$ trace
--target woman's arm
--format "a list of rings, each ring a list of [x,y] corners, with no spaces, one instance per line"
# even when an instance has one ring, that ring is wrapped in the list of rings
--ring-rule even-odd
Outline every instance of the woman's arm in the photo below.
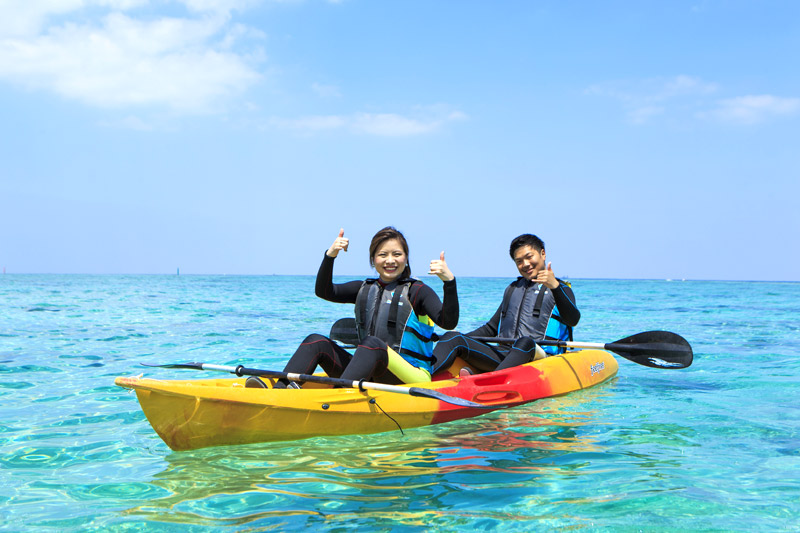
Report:
[[[332,280],[334,259],[326,253],[318,271],[315,287],[315,295],[325,300],[337,303],[355,303],[358,292],[363,282],[358,280],[348,282],[341,284],[334,284]]]
[[[459,307],[456,281],[454,277],[452,280],[443,282],[443,301],[440,301],[438,295],[429,287],[421,282],[413,284],[409,296],[413,308],[416,314],[421,316],[428,315],[436,325],[444,329],[451,330],[457,326],[459,318]]]

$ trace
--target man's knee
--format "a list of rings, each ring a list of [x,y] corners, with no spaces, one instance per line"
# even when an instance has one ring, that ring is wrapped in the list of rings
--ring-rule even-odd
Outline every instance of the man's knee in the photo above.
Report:
[[[461,348],[468,348],[468,343],[466,337],[461,333],[457,331],[448,331],[440,337],[433,350],[439,353],[449,352]]]
[[[547,357],[546,352],[536,343],[532,337],[527,336],[517,339],[513,346],[513,349],[530,355],[530,361],[537,360]]]
[[[513,348],[517,349],[524,352],[529,352],[535,350],[536,344],[532,337],[524,336],[517,339],[513,345]]]
[[[447,343],[453,340],[462,336],[462,334],[456,331],[448,331],[439,337],[438,343]]]

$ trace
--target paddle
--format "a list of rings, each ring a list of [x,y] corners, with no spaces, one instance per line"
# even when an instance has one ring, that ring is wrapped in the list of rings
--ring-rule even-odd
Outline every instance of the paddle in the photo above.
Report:
[[[682,336],[666,331],[649,331],[636,334],[614,342],[605,344],[546,340],[536,341],[540,345],[570,348],[604,349],[615,353],[631,361],[644,366],[655,368],[676,369],[689,367],[693,360],[693,353],[690,344]],[[488,337],[470,337],[479,341],[506,344],[513,344],[516,339]]]
[[[304,374],[289,373],[277,371],[248,368],[241,365],[231,366],[193,362],[191,363],[161,364],[140,363],[144,366],[163,368],[195,369],[202,370],[230,372],[239,376],[247,375],[249,376],[270,377],[302,382],[312,382],[352,388],[375,390],[396,393],[439,400],[444,402],[463,407],[490,409],[497,409],[496,405],[488,406],[444,394],[435,390],[418,387],[407,387],[363,381],[352,381],[344,379]]]

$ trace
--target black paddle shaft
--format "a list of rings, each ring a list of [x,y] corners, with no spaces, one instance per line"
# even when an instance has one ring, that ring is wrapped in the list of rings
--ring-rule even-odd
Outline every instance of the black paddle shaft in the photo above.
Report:
[[[599,348],[613,352],[635,363],[653,368],[672,369],[686,368],[691,365],[693,358],[693,351],[688,341],[679,335],[666,331],[647,331],[607,344],[549,340],[538,340],[537,344],[547,346],[557,346],[563,348]],[[478,341],[505,344],[513,344],[516,339],[508,338],[482,337],[471,337]]]

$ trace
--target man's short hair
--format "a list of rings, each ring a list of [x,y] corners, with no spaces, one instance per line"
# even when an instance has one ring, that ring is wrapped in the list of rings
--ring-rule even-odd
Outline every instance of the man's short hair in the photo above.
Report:
[[[545,244],[540,238],[532,234],[523,234],[512,240],[509,252],[513,260],[516,249],[526,246],[531,246],[541,254],[545,249]]]

